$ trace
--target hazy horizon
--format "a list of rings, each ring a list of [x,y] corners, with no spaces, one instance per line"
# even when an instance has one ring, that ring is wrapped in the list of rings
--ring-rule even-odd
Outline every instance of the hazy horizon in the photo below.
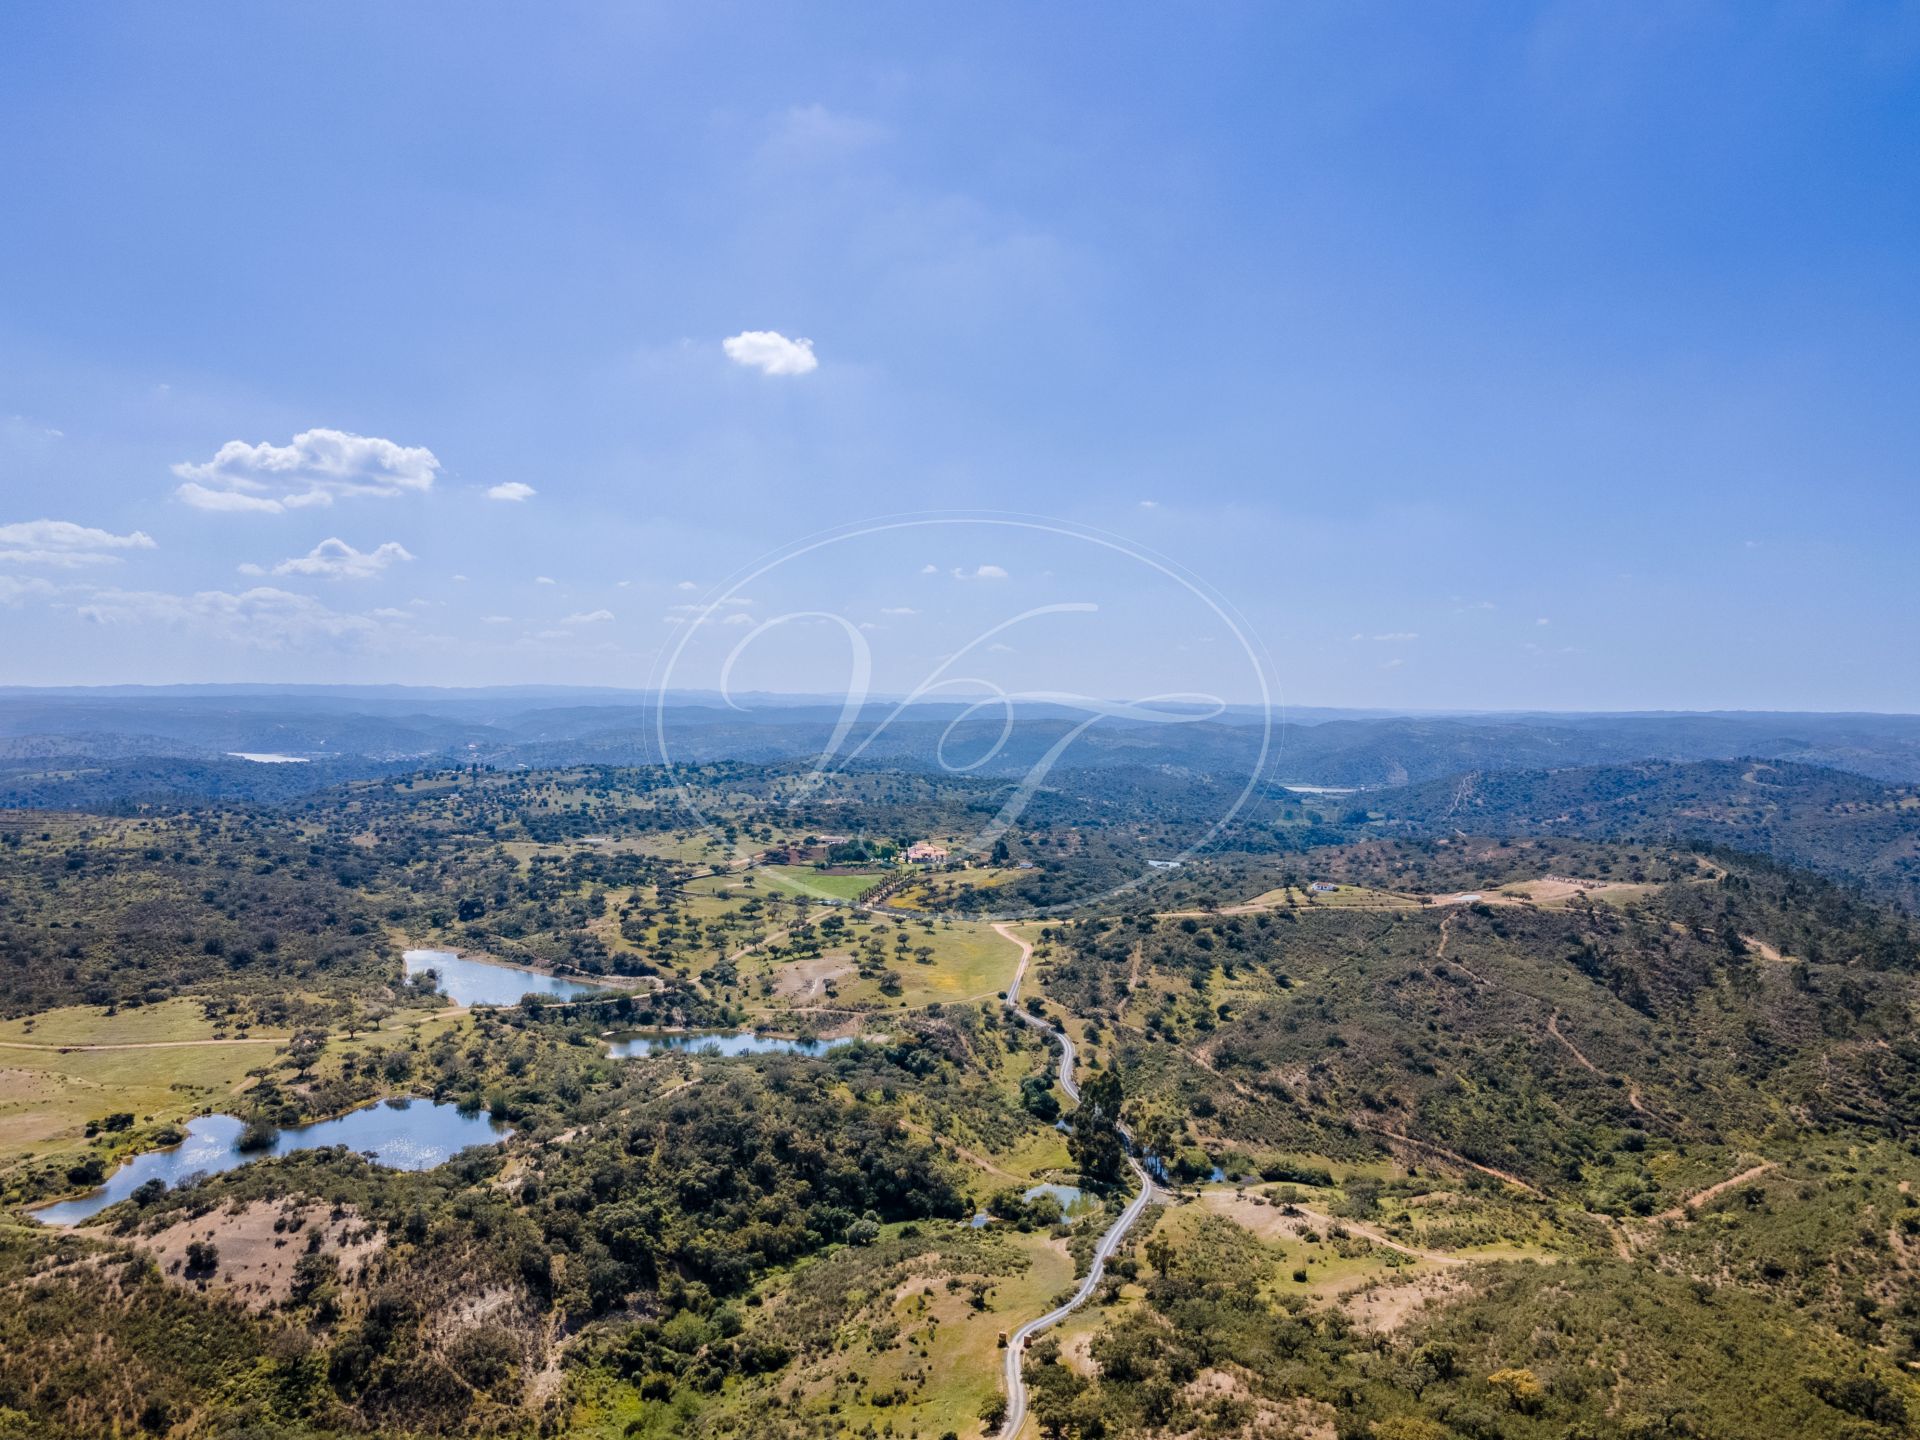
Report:
[[[342,699],[422,696],[572,700],[578,703],[667,703],[692,706],[722,706],[728,702],[718,691],[532,683],[489,685],[327,682],[158,682],[147,684],[106,681],[85,685],[0,684],[0,697],[44,695],[89,698],[136,698],[146,695],[186,698],[334,696]],[[1722,718],[1920,719],[1920,711],[1780,709],[1729,707],[1686,709],[1666,707],[1615,709],[1516,707],[1438,707],[1348,706],[1336,702],[1275,700],[1271,713],[1277,724],[1291,719],[1492,718]],[[734,692],[732,700],[750,710],[756,702],[782,706],[842,707],[845,696],[828,691],[753,690]],[[962,708],[972,702],[962,699],[912,698],[900,692],[874,691],[863,704]],[[1263,706],[1228,700],[1222,713],[1257,718]],[[1039,707],[1047,702],[1023,699],[1020,704]]]

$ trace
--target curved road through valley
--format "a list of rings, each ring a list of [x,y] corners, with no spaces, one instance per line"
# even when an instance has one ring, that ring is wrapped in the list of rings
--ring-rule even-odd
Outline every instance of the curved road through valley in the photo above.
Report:
[[[1027,1397],[1022,1368],[1025,1349],[1033,1337],[1067,1317],[1088,1300],[1103,1278],[1106,1263],[1153,1198],[1155,1188],[1152,1179],[1130,1152],[1126,1161],[1140,1184],[1140,1191],[1097,1244],[1088,1273],[1068,1300],[1053,1310],[1022,1325],[1008,1339],[1003,1368],[1007,1402],[1006,1416],[999,1440],[1014,1440],[1026,1423]],[[1006,1004],[1019,1020],[1057,1039],[1062,1047],[1058,1074],[1061,1088],[1076,1103],[1081,1096],[1074,1075],[1075,1047],[1067,1034],[1019,1007],[1019,989],[1032,954],[1032,946],[1003,923],[993,925],[995,931],[1021,949],[1019,964],[1006,992]]]

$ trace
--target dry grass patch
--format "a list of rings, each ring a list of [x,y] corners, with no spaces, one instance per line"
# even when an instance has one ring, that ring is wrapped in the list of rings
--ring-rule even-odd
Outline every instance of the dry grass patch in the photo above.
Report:
[[[147,1235],[135,1236],[134,1243],[151,1254],[165,1276],[180,1283],[202,1283],[215,1286],[255,1311],[286,1302],[292,1292],[297,1261],[309,1252],[333,1255],[343,1279],[352,1280],[385,1245],[385,1234],[366,1225],[353,1210],[310,1203],[257,1200],[237,1210],[224,1209],[180,1221]],[[197,1242],[212,1242],[219,1258],[210,1276],[189,1274],[188,1248]]]

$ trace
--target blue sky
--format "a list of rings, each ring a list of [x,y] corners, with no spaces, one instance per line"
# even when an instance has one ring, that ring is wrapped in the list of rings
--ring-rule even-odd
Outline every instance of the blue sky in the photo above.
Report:
[[[7,6],[0,26],[0,464],[0,684],[266,680],[645,684],[715,585],[811,532],[922,509],[1028,514],[1124,537],[1169,559],[1237,615],[1291,702],[1403,707],[1920,709],[1920,615],[1912,585],[1920,422],[1920,8],[1911,5],[491,6]],[[1006,686],[1255,698],[1243,654],[1174,586],[1052,532],[947,528],[836,550],[766,577],[742,621],[686,647],[708,678],[735,635],[786,612],[824,612],[865,627],[876,688],[902,690],[1007,614],[1096,603],[1099,621],[997,651]],[[836,689],[834,646],[789,624],[756,645],[742,673],[766,688]]]

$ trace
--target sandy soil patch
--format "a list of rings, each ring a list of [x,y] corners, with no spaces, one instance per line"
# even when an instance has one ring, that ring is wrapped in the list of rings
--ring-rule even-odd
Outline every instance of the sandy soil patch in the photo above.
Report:
[[[1203,1414],[1229,1405],[1251,1409],[1251,1415],[1231,1432],[1248,1440],[1335,1440],[1335,1412],[1327,1404],[1303,1398],[1275,1401],[1254,1397],[1245,1378],[1231,1371],[1211,1368],[1202,1371],[1182,1389],[1184,1398]],[[1187,1434],[1215,1433],[1204,1428]]]
[[[1091,1348],[1096,1332],[1088,1331],[1071,1338],[1061,1349],[1061,1357],[1064,1363],[1076,1373],[1086,1378],[1095,1378],[1099,1372],[1099,1366],[1091,1355]]]
[[[806,1002],[816,1002],[825,998],[827,986],[856,973],[856,966],[851,957],[844,955],[827,955],[782,964],[776,972],[774,982],[775,994],[783,998]]]
[[[336,1256],[342,1278],[353,1278],[385,1244],[384,1232],[371,1231],[350,1208],[338,1214],[325,1205],[263,1201],[254,1201],[238,1212],[222,1210],[178,1222],[152,1234],[134,1237],[135,1244],[152,1254],[166,1276],[182,1283],[195,1283],[185,1274],[187,1245],[195,1241],[212,1241],[218,1250],[218,1267],[209,1281],[253,1309],[264,1309],[284,1301],[290,1296],[296,1262],[311,1249]]]
[[[1469,1289],[1469,1282],[1457,1272],[1437,1271],[1419,1276],[1407,1282],[1363,1286],[1342,1295],[1337,1303],[1358,1326],[1379,1333],[1390,1333],[1426,1309],[1443,1304],[1450,1298]]]
[[[1650,885],[1628,881],[1598,881],[1574,877],[1548,876],[1538,879],[1514,883],[1501,887],[1500,893],[1490,893],[1484,898],[1493,903],[1522,899],[1538,904],[1564,904],[1583,894],[1597,899],[1610,898],[1619,899],[1650,890]]]

